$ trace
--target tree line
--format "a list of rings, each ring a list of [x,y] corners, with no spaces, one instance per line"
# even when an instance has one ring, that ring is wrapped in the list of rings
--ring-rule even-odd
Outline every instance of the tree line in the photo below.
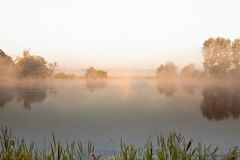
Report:
[[[203,69],[201,70],[197,69],[195,65],[191,63],[185,66],[178,73],[178,67],[172,62],[167,62],[164,64],[162,64],[157,68],[156,73],[157,77],[174,77],[178,76],[190,78],[197,78],[209,76],[216,77],[224,77],[228,76],[233,77],[240,77],[240,39],[235,39],[233,42],[229,39],[219,37],[217,38],[210,38],[204,42],[202,48],[203,60]],[[19,57],[14,60],[9,56],[2,50],[0,48],[0,73],[1,77],[12,77],[27,78],[31,77],[36,78],[44,78],[52,76],[57,66],[56,62],[52,63],[48,63],[44,58],[40,56],[30,55],[29,50],[24,50],[23,54]],[[107,78],[108,74],[106,71],[100,70],[91,67],[86,70],[85,77],[94,79],[101,78]],[[64,73],[60,73],[55,76],[56,78],[61,77],[70,77],[72,78],[76,76],[72,75],[68,75]]]
[[[27,78],[45,78],[53,75],[53,73],[57,65],[56,62],[52,63],[48,63],[44,58],[40,56],[30,55],[29,50],[24,50],[22,56],[18,57],[14,60],[9,56],[2,50],[0,48],[0,73],[1,77],[10,77]]]
[[[167,62],[164,64],[162,64],[157,68],[156,73],[157,77],[160,78],[173,78],[177,77],[192,78],[198,78],[205,77],[206,75],[206,74],[203,70],[197,69],[194,63],[191,63],[185,66],[178,72],[178,67],[172,62]]]
[[[53,76],[55,78],[64,79],[72,79],[78,77],[73,74],[67,74],[62,72],[54,74],[54,76],[53,74],[57,66],[56,62],[52,63],[48,63],[42,56],[30,55],[30,51],[28,50],[24,50],[22,56],[18,57],[14,60],[9,56],[2,50],[0,48],[0,73],[1,77],[22,78],[44,78]],[[106,71],[100,70],[98,70],[93,67],[89,67],[86,71],[85,76],[86,78],[91,79],[99,79],[107,78],[108,75]]]
[[[185,77],[189,77],[193,78],[210,76],[213,77],[224,77],[228,76],[233,77],[240,77],[240,39],[234,39],[236,40],[232,41],[229,39],[219,37],[217,38],[210,38],[203,43],[202,49],[203,59],[204,59],[203,64],[203,70],[196,69],[195,65],[193,63],[187,65],[181,69],[180,73],[178,73],[178,69],[176,65],[172,62],[168,62],[164,64],[162,64],[157,68],[156,73],[158,77],[173,77],[179,75]]]

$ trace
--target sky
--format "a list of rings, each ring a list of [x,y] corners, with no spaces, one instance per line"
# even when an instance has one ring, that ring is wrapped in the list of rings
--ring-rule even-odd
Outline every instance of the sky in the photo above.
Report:
[[[0,0],[0,18],[1,22],[0,29],[0,48],[14,58],[22,54],[22,50],[30,48],[31,54],[44,56],[50,62],[56,61],[60,68],[75,69],[93,66],[100,68],[123,69],[155,69],[161,64],[171,60],[179,66],[194,62],[200,68],[203,61],[202,57],[201,48],[204,41],[210,37],[225,37],[233,40],[240,37],[240,23],[239,19],[240,11],[239,7],[240,5],[240,0],[126,0],[20,0]]]

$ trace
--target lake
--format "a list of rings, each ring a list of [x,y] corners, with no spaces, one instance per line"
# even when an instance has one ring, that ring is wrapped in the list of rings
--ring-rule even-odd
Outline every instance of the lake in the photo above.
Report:
[[[240,118],[240,84],[224,81],[219,83],[211,82],[201,82],[164,80],[150,79],[134,79],[126,78],[124,79],[113,79],[97,81],[77,80],[50,80],[40,81],[34,80],[22,82],[20,81],[3,81],[0,85],[0,121],[2,126],[7,126],[12,128],[14,135],[18,137],[24,137],[29,142],[33,141],[39,146],[43,145],[51,140],[51,134],[54,132],[57,138],[64,140],[80,139],[85,143],[89,140],[94,143],[97,151],[101,154],[111,154],[118,150],[121,138],[128,143],[133,143],[137,145],[143,145],[150,135],[153,139],[160,134],[167,135],[170,131],[175,131],[181,133],[189,139],[191,138],[197,143],[199,141],[205,144],[219,145],[225,149],[235,146],[240,146]]]

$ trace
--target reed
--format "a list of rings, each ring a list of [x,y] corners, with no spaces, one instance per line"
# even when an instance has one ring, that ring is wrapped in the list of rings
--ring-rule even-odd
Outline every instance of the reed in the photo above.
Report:
[[[64,143],[59,140],[58,141],[53,133],[52,136],[52,140],[49,145],[40,149],[36,147],[34,143],[27,144],[24,139],[18,139],[13,136],[11,129],[6,127],[1,129],[0,136],[0,159],[3,160],[99,160],[103,159],[110,160],[209,160],[209,159],[213,160],[217,159],[236,160],[240,158],[239,149],[236,147],[230,149],[228,153],[224,155],[220,154],[220,147],[214,147],[211,145],[206,146],[199,143],[195,146],[192,140],[188,140],[183,136],[174,132],[169,133],[166,138],[161,135],[156,138],[156,145],[154,145],[151,137],[148,138],[145,145],[142,147],[137,147],[133,144],[128,144],[123,142],[123,140],[120,141],[120,149],[119,153],[102,157],[101,155],[96,153],[94,145],[89,141],[85,147],[80,140],[74,140],[70,142],[66,140]]]

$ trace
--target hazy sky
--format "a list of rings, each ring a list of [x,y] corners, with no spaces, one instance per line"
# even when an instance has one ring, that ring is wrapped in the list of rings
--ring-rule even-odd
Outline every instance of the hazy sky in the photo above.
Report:
[[[2,49],[13,57],[21,54],[23,49],[30,48],[32,54],[38,54],[43,56],[50,61],[57,61],[61,68],[84,68],[90,66],[94,66],[102,68],[130,68],[153,69],[159,66],[159,64],[168,61],[172,61],[179,65],[186,64],[192,62],[197,63],[199,67],[202,62],[201,48],[203,41],[210,37],[215,37],[219,36],[226,37],[233,39],[240,37],[240,22],[239,18],[240,12],[240,0],[131,0],[0,0],[0,18],[1,22],[0,29],[0,48]]]

